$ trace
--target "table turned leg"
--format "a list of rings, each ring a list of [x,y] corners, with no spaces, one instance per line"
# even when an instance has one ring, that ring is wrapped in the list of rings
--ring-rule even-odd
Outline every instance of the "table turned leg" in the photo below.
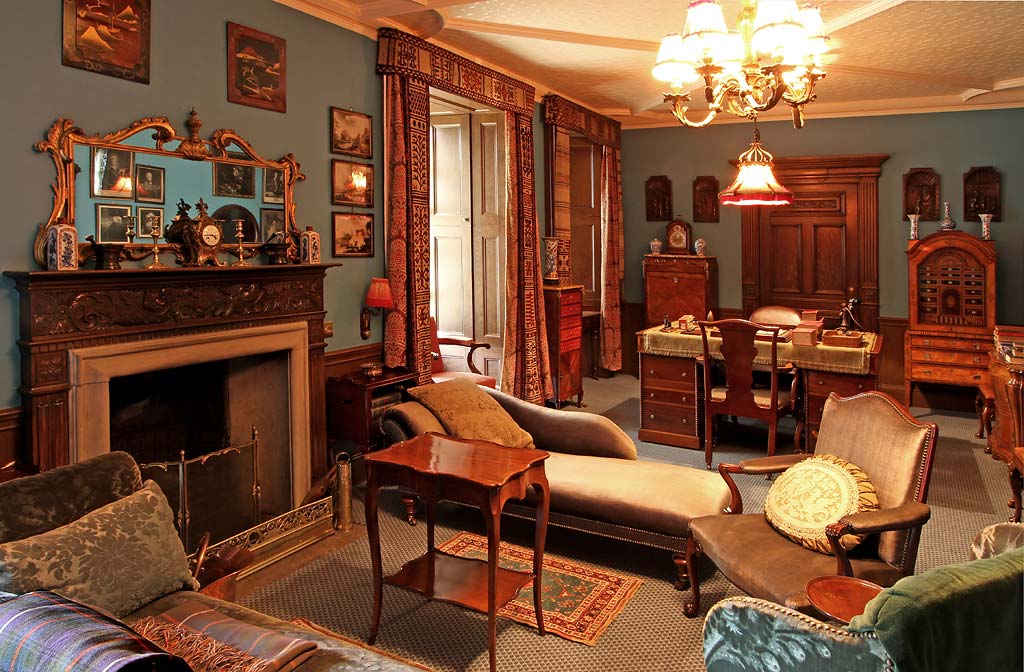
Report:
[[[487,511],[484,511],[487,529],[488,557],[488,598],[487,605],[489,659],[491,672],[496,672],[496,600],[497,572],[499,560],[501,508],[496,493],[492,493]]]
[[[379,486],[373,463],[368,464],[365,500],[365,513],[368,539],[370,548],[373,582],[373,610],[368,643],[372,645],[375,641],[378,631],[381,616],[383,585],[382,562],[379,532],[378,509],[378,498]]]
[[[533,571],[534,577],[533,593],[538,632],[542,636],[546,634],[543,618],[542,598],[543,594],[542,585],[543,559],[549,510],[548,482],[545,476],[543,479],[531,484],[536,494],[536,508]]]

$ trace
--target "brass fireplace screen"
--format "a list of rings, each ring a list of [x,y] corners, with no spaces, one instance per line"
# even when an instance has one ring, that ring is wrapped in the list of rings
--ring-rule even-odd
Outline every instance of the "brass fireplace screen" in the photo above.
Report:
[[[251,463],[252,473],[251,488],[253,525],[258,525],[262,522],[260,501],[261,491],[259,476],[259,432],[254,424],[251,430],[251,441],[240,445],[230,446],[186,460],[186,451],[181,449],[178,460],[151,462],[140,465],[140,470],[158,470],[176,476],[177,500],[176,522],[181,540],[187,553],[190,545],[190,527],[192,516],[190,508],[190,484],[189,471],[190,467],[204,467],[208,462],[233,454],[241,455],[245,451],[251,451]]]

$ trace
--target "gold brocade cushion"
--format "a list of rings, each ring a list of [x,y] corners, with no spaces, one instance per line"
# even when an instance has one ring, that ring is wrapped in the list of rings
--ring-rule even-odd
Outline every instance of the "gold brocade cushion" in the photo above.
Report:
[[[489,441],[509,447],[519,448],[532,447],[533,441],[532,436],[521,428],[496,400],[471,381],[457,379],[440,383],[428,384],[409,389],[408,393],[432,412],[438,419],[448,434],[457,438]]]
[[[769,490],[765,503],[765,515],[769,523],[783,535],[811,550],[826,554],[833,554],[825,532],[825,527],[846,515],[879,509],[879,501],[874,487],[864,472],[857,466],[833,455],[817,455],[791,467],[778,477]],[[848,550],[859,544],[865,535],[851,535],[840,537],[840,543]]]

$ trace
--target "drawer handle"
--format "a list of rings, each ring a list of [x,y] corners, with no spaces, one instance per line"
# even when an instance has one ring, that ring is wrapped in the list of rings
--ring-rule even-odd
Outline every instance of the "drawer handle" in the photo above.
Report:
[[[973,360],[974,363],[981,363],[981,358],[979,357],[974,357]]]
[[[924,341],[924,345],[929,346],[931,345],[931,340],[929,339],[925,339]]]
[[[858,390],[863,390],[864,388],[863,384],[861,383],[862,384],[858,384],[857,387]]]
[[[684,418],[682,420],[682,424],[688,424],[688,419]]]
[[[927,360],[931,360],[932,356],[931,357],[931,353],[925,353],[924,355],[924,359]]]
[[[652,420],[656,419],[656,418],[655,414],[650,414],[649,418]]]
[[[649,393],[649,397],[652,399],[656,398],[655,397],[655,393],[654,392],[650,392],[652,393]]]
[[[655,371],[653,370],[649,370],[649,374],[652,375],[656,374],[655,373]]]
[[[817,383],[819,386],[823,386],[825,383],[826,382],[822,380],[818,380]]]
[[[981,379],[981,375],[979,374],[974,374],[973,379],[976,381],[980,381]]]
[[[678,279],[677,277],[673,277],[673,284],[678,284]]]
[[[976,342],[973,346],[974,350],[979,350],[981,349],[981,345],[977,343]]]
[[[923,375],[928,375],[928,376],[932,375],[932,371],[929,369],[927,369],[922,371]]]

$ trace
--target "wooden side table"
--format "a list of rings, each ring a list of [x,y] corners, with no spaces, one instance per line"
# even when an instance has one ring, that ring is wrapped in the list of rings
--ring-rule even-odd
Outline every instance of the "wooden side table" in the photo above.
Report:
[[[522,587],[533,579],[534,604],[540,636],[545,634],[541,596],[542,565],[549,505],[548,484],[544,469],[548,453],[540,450],[507,448],[490,442],[460,440],[433,433],[427,433],[367,456],[366,522],[371,554],[374,588],[374,605],[368,643],[375,643],[380,621],[384,582],[417,591],[430,598],[448,602],[487,614],[490,671],[496,670],[496,610],[514,598]],[[378,516],[378,490],[385,486],[397,486],[415,491],[425,504],[427,519],[427,550],[425,554],[406,564],[394,575],[383,578]],[[488,561],[456,557],[436,550],[434,544],[434,509],[437,502],[446,500],[478,506],[484,514],[487,529]],[[508,499],[525,497],[528,486],[535,490],[537,498],[533,572],[521,572],[498,567],[501,510]]]
[[[847,625],[853,617],[862,614],[867,603],[881,592],[882,586],[857,578],[845,576],[820,576],[810,580],[806,585],[805,592],[812,605],[820,612]]]
[[[327,436],[332,441],[348,441],[354,444],[361,454],[382,447],[382,434],[375,420],[383,409],[392,404],[392,396],[415,384],[416,374],[402,368],[392,369],[385,369],[380,376],[370,377],[358,372],[347,376],[329,378],[326,387],[327,415]]]

